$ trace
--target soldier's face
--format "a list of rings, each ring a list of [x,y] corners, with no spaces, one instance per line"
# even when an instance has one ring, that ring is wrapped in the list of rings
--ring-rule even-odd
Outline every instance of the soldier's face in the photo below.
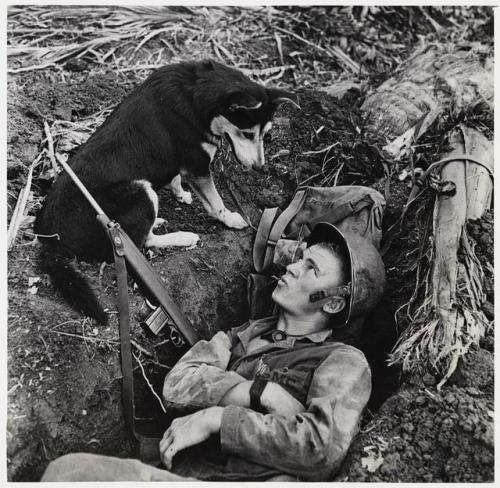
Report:
[[[324,289],[341,285],[342,267],[341,257],[335,255],[329,250],[316,244],[304,250],[302,258],[286,267],[286,272],[278,282],[272,296],[273,300],[283,309],[292,314],[301,315],[316,312],[320,306],[316,303],[310,302],[310,295]]]

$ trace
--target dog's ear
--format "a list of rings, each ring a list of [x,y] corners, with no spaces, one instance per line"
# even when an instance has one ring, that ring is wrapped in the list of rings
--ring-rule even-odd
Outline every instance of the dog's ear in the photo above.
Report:
[[[277,107],[282,103],[287,103],[285,102],[291,103],[299,109],[301,109],[298,98],[296,95],[288,91],[274,88],[269,88],[267,90],[271,103]]]
[[[204,59],[206,60],[202,60],[201,63],[202,68],[206,70],[207,71],[211,71],[215,70],[216,66],[214,61],[210,59]]]
[[[238,90],[230,92],[226,99],[227,106],[229,111],[233,112],[239,109],[250,110],[254,110],[260,108],[262,105],[262,101],[257,100],[254,96],[245,91]]]

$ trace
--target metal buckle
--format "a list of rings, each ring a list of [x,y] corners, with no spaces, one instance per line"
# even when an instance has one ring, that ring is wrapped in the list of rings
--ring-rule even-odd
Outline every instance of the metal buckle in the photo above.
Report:
[[[260,336],[263,338],[269,340],[275,343],[278,342],[282,341],[287,339],[287,335],[284,331],[273,329],[275,330],[271,330],[267,331]]]
[[[122,237],[120,233],[120,224],[113,222],[113,225],[109,225],[109,233],[111,237],[111,241],[114,249],[115,254],[119,256],[125,256],[125,251]]]
[[[329,297],[336,296],[347,296],[351,295],[351,287],[352,289],[351,283],[346,284],[348,285],[343,285],[325,290],[321,290],[315,293],[311,294],[309,298],[310,302],[314,302],[322,300]]]

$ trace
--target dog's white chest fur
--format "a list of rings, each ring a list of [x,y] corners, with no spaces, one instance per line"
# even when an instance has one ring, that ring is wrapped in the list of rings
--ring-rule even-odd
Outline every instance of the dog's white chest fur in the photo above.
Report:
[[[202,148],[208,155],[210,159],[210,163],[212,161],[218,148],[218,146],[214,144],[207,142],[202,142],[201,144]]]

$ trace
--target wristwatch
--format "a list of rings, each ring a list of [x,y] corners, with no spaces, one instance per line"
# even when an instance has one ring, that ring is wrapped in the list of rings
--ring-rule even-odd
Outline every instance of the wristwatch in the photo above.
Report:
[[[253,381],[249,391],[250,395],[250,407],[255,411],[261,413],[267,413],[267,410],[262,406],[261,402],[261,398],[263,391],[267,385],[268,381],[264,376],[257,375]]]

